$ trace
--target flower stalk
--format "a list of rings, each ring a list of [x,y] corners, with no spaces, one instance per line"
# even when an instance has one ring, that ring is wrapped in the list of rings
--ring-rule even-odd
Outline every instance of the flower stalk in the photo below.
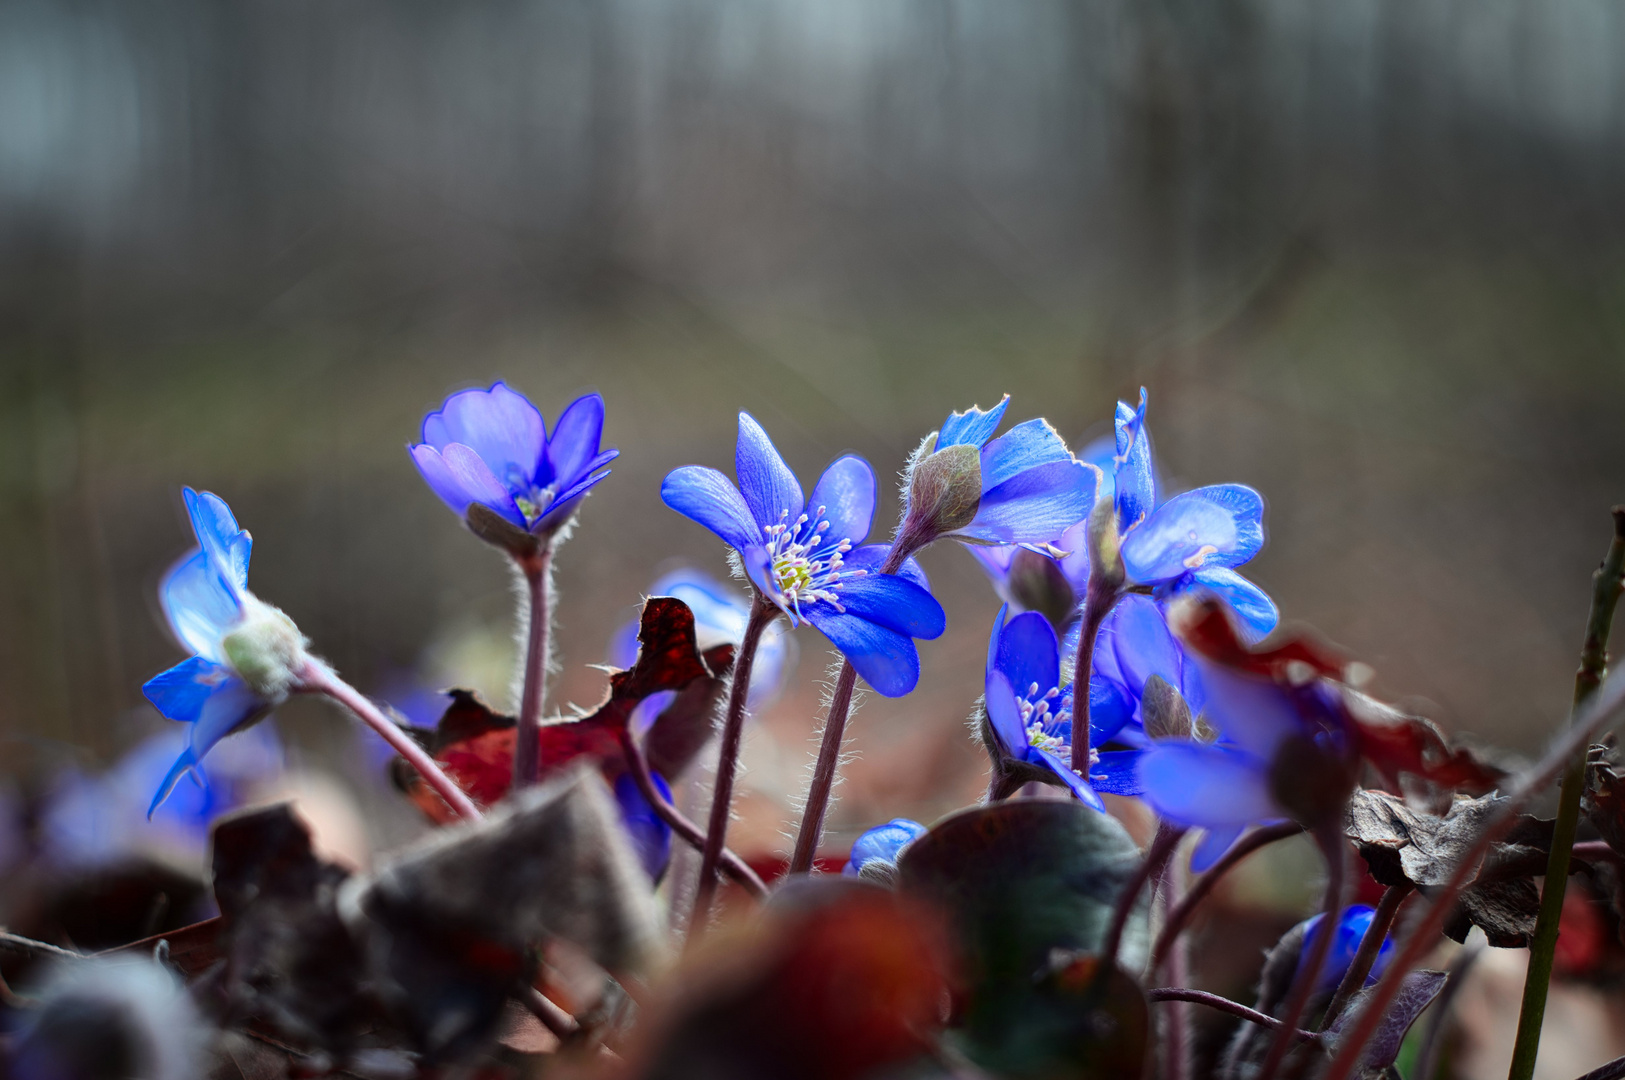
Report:
[[[725,843],[750,681],[758,644],[766,627],[779,612],[771,599],[759,594],[753,605],[736,659],[724,723],[710,814],[688,935],[692,941],[702,932],[708,921],[717,884],[717,874]]]
[[[1571,858],[1585,782],[1585,754],[1583,745],[1575,755],[1561,783],[1559,806],[1535,930],[1530,943],[1530,955],[1508,1080],[1530,1080],[1535,1067]],[[1599,688],[1607,670],[1607,646],[1615,610],[1625,582],[1625,506],[1613,507],[1614,534],[1604,561],[1593,574],[1593,592],[1579,669],[1576,674],[1571,720]]]
[[[1322,1027],[1329,1027],[1357,992],[1363,988],[1402,905],[1413,891],[1409,882],[1387,887],[1379,902],[1353,959],[1336,989],[1330,1003],[1325,1011]]]
[[[549,661],[551,608],[551,581],[553,544],[550,540],[539,545],[528,555],[515,555],[516,562],[526,582],[529,611],[527,642],[513,766],[513,788],[517,791],[538,781],[541,768],[539,749],[542,706],[544,702]]]
[[[1319,829],[1316,834],[1327,865],[1328,878],[1322,910],[1322,921],[1306,958],[1299,966],[1280,1018],[1281,1025],[1277,1030],[1257,1076],[1259,1080],[1273,1080],[1294,1042],[1292,1035],[1304,1013],[1327,959],[1344,905],[1344,889],[1347,854],[1339,823]]]
[[[297,672],[296,690],[326,696],[348,709],[375,731],[413,767],[430,787],[461,817],[467,820],[479,820],[483,814],[454,781],[442,771],[432,757],[367,698],[341,678],[327,664],[308,658]]]

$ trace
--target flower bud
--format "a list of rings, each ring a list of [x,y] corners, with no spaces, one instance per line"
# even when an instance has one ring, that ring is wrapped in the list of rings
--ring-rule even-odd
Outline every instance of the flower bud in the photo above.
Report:
[[[1075,614],[1080,599],[1058,564],[1053,558],[1023,548],[1017,550],[1012,559],[1006,581],[1010,599],[1021,608],[1042,613],[1056,630],[1058,635],[1062,635]]]
[[[1114,596],[1120,592],[1126,580],[1126,574],[1120,553],[1120,540],[1117,530],[1115,503],[1111,497],[1103,497],[1097,501],[1090,515],[1087,530],[1090,555],[1090,576],[1088,588],[1091,596]]]
[[[934,444],[934,435],[923,444],[909,473],[907,494],[908,510],[902,533],[911,538],[916,549],[945,534],[968,525],[973,521],[980,505],[981,485],[980,450],[975,446],[960,444],[925,454],[926,447]]]
[[[221,644],[227,660],[234,671],[254,692],[271,701],[282,700],[299,679],[298,670],[308,659],[305,650],[306,640],[291,619],[280,610],[250,595],[243,597],[243,618],[222,640]]]
[[[1154,739],[1192,739],[1194,732],[1193,718],[1188,704],[1179,691],[1159,675],[1153,674],[1146,680],[1141,699],[1142,724],[1146,735]]]

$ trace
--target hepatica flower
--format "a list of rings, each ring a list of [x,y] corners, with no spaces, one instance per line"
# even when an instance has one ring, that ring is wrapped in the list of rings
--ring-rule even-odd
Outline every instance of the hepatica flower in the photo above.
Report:
[[[715,469],[690,465],[671,472],[661,486],[666,505],[712,530],[734,549],[759,596],[775,605],[794,626],[805,620],[826,635],[875,691],[894,698],[912,691],[920,671],[913,638],[934,639],[945,630],[945,617],[918,567],[910,561],[896,574],[879,573],[890,549],[884,544],[861,546],[872,525],[876,487],[873,471],[863,459],[847,454],[828,467],[808,498],[759,423],[741,412],[736,453],[737,486]]]
[[[304,639],[287,615],[256,598],[246,587],[252,542],[248,532],[241,530],[226,503],[213,494],[185,488],[184,499],[199,547],[170,570],[160,585],[160,601],[175,636],[195,655],[145,683],[143,692],[165,717],[191,725],[186,746],[164,778],[148,811],[149,818],[187,772],[201,784],[200,761],[223,737],[252,725],[296,688],[297,672],[307,660]]]
[[[1073,686],[1061,682],[1059,643],[1050,622],[1034,611],[1007,618],[1008,608],[1000,608],[990,639],[984,683],[987,717],[997,746],[989,748],[1002,756],[1001,767],[1011,770],[1014,781],[1035,780],[1065,785],[1084,803],[1104,811],[1096,791],[1128,795],[1139,794],[1135,768],[1139,750],[1101,752],[1091,749],[1089,776],[1081,776],[1070,767]],[[1105,741],[1109,734],[1092,731],[1091,748]]]
[[[1316,993],[1329,994],[1339,985],[1353,962],[1363,939],[1375,915],[1375,909],[1367,905],[1353,905],[1344,909],[1335,928],[1333,939],[1315,987]],[[1304,923],[1305,931],[1299,961],[1300,969],[1311,952],[1324,923],[1324,913],[1314,915]],[[1366,980],[1368,986],[1380,978],[1395,949],[1391,937],[1385,937]]]
[[[513,526],[543,539],[551,536],[567,523],[589,490],[610,473],[606,465],[619,455],[617,449],[600,450],[604,411],[603,399],[595,393],[581,396],[564,409],[550,439],[541,413],[523,396],[499,381],[488,390],[468,390],[451,395],[439,411],[428,414],[423,421],[422,442],[409,448],[413,459],[428,485],[450,508],[466,518],[472,506],[482,506]]]
[[[1145,800],[1166,820],[1208,830],[1192,861],[1197,870],[1212,864],[1248,826],[1293,818],[1314,829],[1339,815],[1352,786],[1359,739],[1337,687],[1315,671],[1292,644],[1262,653],[1245,653],[1227,610],[1209,598],[1182,602],[1172,619],[1199,670],[1205,701],[1204,717],[1220,736],[1213,745],[1175,739],[1157,742],[1138,759],[1137,772]],[[1232,656],[1219,658],[1201,651],[1218,638],[1230,642]]]
[[[1096,473],[1074,457],[1048,422],[1037,418],[1014,426],[1002,435],[993,438],[1009,402],[1008,394],[991,410],[976,408],[950,414],[936,434],[927,437],[909,470],[909,503],[901,536],[912,550],[945,535],[970,544],[1005,545],[1049,545],[1068,528],[1088,517],[1096,496]]]
[[[1202,588],[1224,599],[1257,637],[1269,633],[1278,622],[1278,610],[1267,594],[1232,569],[1253,558],[1264,545],[1263,498],[1252,488],[1238,484],[1210,485],[1179,494],[1159,504],[1156,475],[1146,421],[1147,395],[1143,387],[1138,410],[1121,401],[1117,405],[1113,492],[1118,548],[1128,581],[1152,589],[1160,599]]]
[[[670,861],[672,830],[644,797],[631,774],[623,772],[614,782],[613,793],[633,847],[642,865],[652,881],[657,883],[661,880]],[[671,801],[671,791],[663,777],[656,773],[651,775],[657,790],[667,801]]]

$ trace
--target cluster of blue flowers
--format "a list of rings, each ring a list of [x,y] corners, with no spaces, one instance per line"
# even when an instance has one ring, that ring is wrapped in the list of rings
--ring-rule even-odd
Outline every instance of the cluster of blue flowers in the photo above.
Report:
[[[807,494],[756,419],[740,413],[733,478],[698,464],[675,469],[661,485],[662,501],[723,539],[753,592],[748,599],[691,570],[660,580],[651,592],[683,598],[706,636],[743,645],[753,618],[763,623],[747,700],[758,705],[783,679],[791,641],[785,630],[807,622],[826,636],[870,687],[891,698],[912,692],[921,672],[916,642],[941,636],[947,620],[913,554],[938,539],[956,539],[973,550],[1005,602],[991,628],[984,679],[985,737],[1006,797],[1031,779],[1062,786],[1091,807],[1104,810],[1101,794],[1143,797],[1166,821],[1207,830],[1194,862],[1211,865],[1247,826],[1293,816],[1269,784],[1275,749],[1296,733],[1315,735],[1315,718],[1280,687],[1219,666],[1191,649],[1177,633],[1181,599],[1197,595],[1221,603],[1244,637],[1253,641],[1274,629],[1279,613],[1268,595],[1236,571],[1264,546],[1263,499],[1243,484],[1211,485],[1162,498],[1142,390],[1138,406],[1117,403],[1114,437],[1075,455],[1046,420],[1027,420],[996,436],[1009,402],[952,413],[921,445],[907,471],[903,517],[892,540],[875,540],[876,471],[855,454],[835,459]],[[221,498],[186,489],[186,503],[199,546],[168,573],[159,592],[172,629],[194,655],[146,684],[145,693],[164,715],[191,725],[187,746],[157,788],[154,809],[225,735],[241,730],[325,672],[290,619],[246,589],[251,542]],[[491,517],[526,544],[558,544],[588,493],[606,477],[617,450],[600,448],[604,402],[594,393],[570,403],[549,435],[540,411],[500,381],[489,389],[459,392],[426,417],[411,456],[430,488],[485,539]],[[659,817],[634,789],[621,791],[629,822],[650,838],[641,846],[659,855],[670,844]],[[1148,724],[1147,700],[1154,690],[1161,713],[1172,703],[1191,720],[1181,731]],[[628,667],[635,656],[635,629],[618,635],[611,661]],[[643,729],[665,704],[659,696],[641,706],[633,727]]]

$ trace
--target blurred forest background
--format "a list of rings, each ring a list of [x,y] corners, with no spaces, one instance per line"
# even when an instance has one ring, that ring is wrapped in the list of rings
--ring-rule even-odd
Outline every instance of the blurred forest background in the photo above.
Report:
[[[1244,481],[1268,497],[1269,548],[1249,569],[1292,620],[1311,623],[1375,667],[1375,690],[1493,741],[1533,751],[1565,714],[1592,570],[1625,485],[1625,10],[1605,0],[1049,0],[656,0],[417,2],[14,0],[0,10],[0,759],[24,786],[71,761],[92,769],[164,724],[140,697],[141,681],[179,659],[156,611],[154,584],[191,542],[177,494],[182,483],[221,493],[257,540],[251,587],[287,611],[352,682],[384,696],[461,682],[505,702],[513,622],[509,572],[422,485],[404,449],[446,391],[507,378],[553,417],[576,392],[596,386],[609,402],[605,441],[623,452],[560,558],[558,707],[598,701],[607,638],[674,559],[725,574],[722,544],[658,502],[660,477],[686,462],[730,466],[737,409],[757,415],[804,478],[850,448],[888,477],[947,411],[1012,393],[1012,419],[1045,414],[1071,440],[1107,432],[1114,401],[1148,385],[1158,457],[1171,486]],[[928,820],[980,793],[986,764],[965,733],[996,600],[967,554],[943,548],[924,558],[951,619],[912,698],[865,703],[834,837],[899,814]],[[799,672],[751,737],[740,844],[777,843],[812,754],[825,642],[803,630]],[[294,760],[355,779],[365,774],[350,725],[324,705],[297,701],[278,715]],[[379,797],[374,840],[413,827],[409,812]],[[879,527],[896,519],[887,484]]]

